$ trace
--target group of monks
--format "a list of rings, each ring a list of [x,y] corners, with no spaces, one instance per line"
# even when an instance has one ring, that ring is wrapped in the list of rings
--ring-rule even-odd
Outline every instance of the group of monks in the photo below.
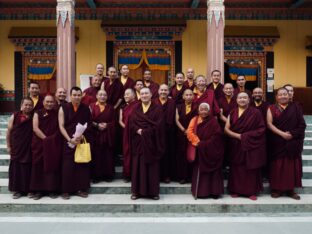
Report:
[[[301,156],[306,125],[303,117],[302,106],[293,100],[294,92],[290,84],[276,90],[275,103],[271,104],[263,100],[263,92],[261,88],[256,88],[251,92],[245,88],[246,80],[242,74],[237,77],[235,90],[232,83],[220,84],[221,72],[216,70],[211,73],[211,84],[202,74],[195,77],[193,68],[187,69],[186,76],[181,72],[177,73],[174,80],[174,85],[169,88],[166,84],[159,85],[152,81],[152,74],[150,70],[145,70],[142,79],[134,80],[129,77],[129,68],[126,64],[120,67],[120,77],[115,67],[109,67],[105,77],[103,64],[96,64],[96,74],[90,78],[90,87],[83,91],[78,87],[72,87],[69,94],[70,100],[66,101],[67,90],[59,87],[53,97],[50,93],[41,98],[39,84],[31,80],[29,86],[29,96],[22,99],[20,110],[13,114],[9,119],[7,136],[7,149],[11,156],[9,171],[9,190],[13,192],[14,200],[24,195],[37,200],[46,194],[55,199],[60,193],[63,199],[69,199],[72,194],[87,198],[90,183],[111,182],[114,178],[117,155],[122,153],[123,180],[131,183],[131,199],[146,198],[159,199],[160,181],[166,183],[176,181],[182,184],[190,182],[194,198],[220,198],[224,192],[224,176],[227,176],[227,190],[232,197],[240,196],[255,200],[263,188],[263,178],[268,179],[273,199],[285,195],[297,200],[301,199],[294,189],[301,186],[302,170],[302,160]],[[90,143],[92,159],[90,163],[77,163],[74,159],[76,146],[85,140]],[[80,123],[89,125],[82,136],[75,136],[76,127]]]

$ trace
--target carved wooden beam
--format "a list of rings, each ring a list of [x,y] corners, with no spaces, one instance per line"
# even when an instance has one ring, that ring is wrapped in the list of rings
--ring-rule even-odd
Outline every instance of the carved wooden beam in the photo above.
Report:
[[[88,6],[92,9],[96,9],[96,5],[94,0],[87,0],[87,2]]]

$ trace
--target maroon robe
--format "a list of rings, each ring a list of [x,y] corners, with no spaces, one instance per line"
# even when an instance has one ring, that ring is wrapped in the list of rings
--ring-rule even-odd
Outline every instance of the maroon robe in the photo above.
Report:
[[[198,124],[195,135],[196,134],[200,140],[200,141],[197,147],[196,154],[196,158],[193,166],[192,187],[192,192],[193,196],[198,197],[206,197],[211,195],[218,196],[224,193],[223,177],[222,172],[222,168],[224,148],[222,132],[217,120],[212,116],[208,116],[202,123]]]
[[[158,96],[159,85],[156,83],[152,81],[150,81],[150,85],[148,86],[147,87],[143,81],[144,87],[145,87],[149,88],[152,94],[152,99],[156,99]]]
[[[39,110],[43,108],[43,103],[44,97],[42,96],[40,94],[37,102],[35,106],[34,104],[34,107],[32,113],[34,113]],[[31,98],[30,95],[29,97]]]
[[[178,182],[179,181],[183,180],[185,181],[189,181],[191,177],[191,166],[187,159],[186,153],[187,151],[188,140],[184,132],[183,132],[179,129],[177,129],[176,140],[177,144],[176,145],[175,160],[176,166],[175,166],[177,171],[176,173]],[[187,115],[186,112],[186,106],[184,102],[183,104],[177,105],[177,109],[179,116],[179,121],[184,128],[185,129],[187,129],[189,124],[191,120],[197,113],[197,109],[195,109],[192,104],[191,110]]]
[[[174,138],[175,134],[175,110],[176,112],[175,104],[174,100],[170,98],[167,99],[166,103],[162,104],[159,99],[160,98],[156,98],[154,101],[155,104],[161,107],[164,115],[165,123],[165,152],[160,162],[160,178],[161,180],[170,179],[170,178],[174,179],[178,176],[176,176],[176,171],[174,159],[175,143],[176,143]]]
[[[211,113],[215,116],[217,116],[220,112],[220,110],[216,99],[214,95],[214,91],[213,91],[210,89],[206,89],[204,93],[200,96],[199,96],[195,93],[193,102],[194,106],[194,108],[198,108],[201,103],[208,103],[210,106]]]
[[[59,141],[58,118],[58,112],[54,109],[50,111],[44,109],[37,111],[39,123],[39,129],[45,134],[46,138],[42,140],[34,133],[33,135],[31,149],[32,147],[32,165],[31,180],[30,187],[31,191],[42,192],[56,192],[60,190],[61,179],[60,176],[60,169],[61,141]],[[53,165],[57,165],[58,166],[51,171],[49,167]]]
[[[132,162],[131,182],[132,180],[131,189],[133,194],[141,196],[155,196],[159,195],[159,161],[163,155],[165,147],[164,144],[164,120],[162,108],[157,105],[152,103],[146,113],[144,113],[141,103],[135,108],[129,120],[130,136],[130,146]],[[143,129],[142,135],[137,134],[137,130]]]
[[[224,85],[220,83],[219,82],[215,90],[214,86],[212,81],[209,85],[208,83],[207,89],[210,89],[214,91],[215,97],[217,100],[218,102],[219,100],[223,95],[224,97],[224,93],[223,91]]]
[[[124,91],[130,88],[133,89],[134,89],[135,83],[135,82],[132,78],[128,77],[127,76],[127,80],[125,84],[123,84]]]
[[[230,114],[230,129],[235,132],[241,134],[241,140],[234,138],[229,138],[228,142],[229,152],[230,173],[229,176],[228,189],[231,194],[235,194],[247,196],[255,195],[263,189],[261,173],[261,167],[265,165],[266,156],[265,133],[265,125],[260,112],[256,109],[252,107],[248,107],[239,118],[238,115],[238,106]]]
[[[190,85],[187,79],[184,83],[184,85],[186,88],[187,89],[191,89],[193,91],[195,88],[196,86],[194,81],[192,85]]]
[[[81,102],[82,103],[88,106],[89,105],[92,103],[97,101],[97,100],[96,96],[99,89],[99,88],[94,87],[90,87],[86,89],[83,92],[83,96]]]
[[[20,192],[27,193],[30,191],[31,165],[32,156],[31,155],[32,127],[32,117],[26,118],[21,111],[14,113],[14,118],[13,125],[10,136],[10,144],[11,152],[10,156],[9,175],[9,190],[13,192]]]
[[[101,131],[96,127],[92,125],[91,128],[92,141],[91,139],[92,152],[91,173],[92,179],[97,180],[113,179],[115,171],[114,158],[114,152],[116,124],[116,116],[114,108],[110,105],[108,103],[102,113],[100,110],[100,107],[95,103],[91,103],[90,107],[92,114],[92,122],[99,123],[103,122],[107,123],[107,128]]]
[[[130,178],[131,176],[131,163],[130,144],[129,146],[130,141],[129,137],[130,132],[129,131],[129,119],[133,112],[135,108],[137,108],[139,102],[138,101],[134,101],[126,105],[122,110],[122,120],[125,125],[125,127],[123,130],[123,176],[126,178]]]
[[[186,88],[186,86],[182,85],[182,87],[179,91],[177,88],[177,85],[175,85],[171,87],[170,88],[169,96],[172,97],[175,102],[176,106],[178,104],[180,104],[184,102],[183,98],[183,94]]]
[[[236,100],[238,93],[240,93],[241,92],[239,88],[237,87],[235,88],[234,89],[234,99]],[[248,95],[250,99],[251,101],[252,99],[252,92],[250,90],[246,89],[243,91],[246,92]]]
[[[228,116],[233,109],[237,107],[237,103],[235,98],[233,96],[230,101],[229,103],[224,95],[220,97],[218,101],[219,108],[223,110],[223,114],[225,117],[229,117]]]
[[[115,79],[110,85],[110,79],[105,79],[104,82],[104,88],[107,93],[107,98],[108,96],[107,103],[113,106],[114,107],[117,103],[119,99],[123,99],[124,93],[124,88],[120,80],[119,79]]]
[[[62,193],[73,193],[79,191],[85,191],[89,189],[90,185],[90,167],[89,163],[75,163],[74,160],[75,148],[69,148],[68,143],[65,139],[63,143],[62,166]],[[63,105],[64,117],[65,122],[64,123],[65,129],[70,137],[75,133],[76,125],[79,123],[83,125],[87,122],[89,127],[91,120],[91,115],[89,107],[81,103],[75,113],[72,103],[71,102]],[[89,142],[90,138],[87,130],[84,134],[86,138],[87,142]]]
[[[257,107],[254,101],[252,101],[251,103],[251,107],[252,106],[260,111],[263,117],[264,122],[266,123],[267,111],[270,105],[268,102],[264,101],[262,101],[262,103],[258,106]]]
[[[289,131],[293,137],[291,140],[286,140],[270,131],[269,132],[269,140],[270,144],[269,151],[270,186],[272,190],[277,190],[281,192],[293,190],[296,187],[302,187],[301,177],[302,179],[302,160],[301,156],[303,148],[306,124],[301,111],[301,107],[295,103],[290,103],[284,111],[276,105],[271,105],[270,108],[273,118],[273,125],[283,131]]]

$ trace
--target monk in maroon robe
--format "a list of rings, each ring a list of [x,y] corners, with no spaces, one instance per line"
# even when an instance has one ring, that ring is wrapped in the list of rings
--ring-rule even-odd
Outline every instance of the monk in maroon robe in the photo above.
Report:
[[[59,113],[59,127],[62,134],[64,138],[62,160],[62,185],[61,190],[63,199],[69,199],[71,194],[75,193],[79,196],[84,198],[88,196],[87,190],[89,189],[90,185],[90,167],[89,163],[76,163],[74,160],[74,156],[76,147],[73,148],[68,145],[70,144],[75,146],[81,142],[83,136],[73,137],[74,132],[75,133],[77,124],[79,123],[83,125],[86,123],[90,126],[91,120],[91,115],[89,107],[81,103],[82,93],[81,89],[78,87],[72,87],[70,93],[71,102],[65,104],[60,108]],[[84,134],[84,135],[88,143],[90,140],[90,138],[87,131]]]
[[[237,95],[237,101],[238,107],[232,110],[228,118],[225,128],[225,132],[229,137],[228,145],[229,149],[229,159],[230,171],[228,185],[228,189],[232,197],[242,196],[246,196],[253,200],[257,199],[257,193],[263,190],[261,171],[266,162],[265,125],[261,113],[256,109],[249,106],[249,98],[247,93],[242,92]]]
[[[27,97],[22,99],[21,106],[21,110],[13,114],[10,118],[8,122],[8,129],[6,138],[7,144],[7,150],[10,155],[9,176],[9,189],[13,194],[13,199],[17,199],[26,194],[30,192],[29,185],[30,187],[31,167],[31,162],[32,158],[31,153],[32,127],[32,120],[33,102],[31,98]]]
[[[94,76],[91,79],[91,87],[88,88],[83,91],[83,97],[81,102],[86,105],[90,105],[92,103],[96,102],[97,100],[96,96],[98,91],[100,88],[101,82],[99,78],[100,77]]]
[[[159,197],[159,161],[163,155],[165,147],[164,144],[164,123],[163,112],[161,107],[151,102],[152,93],[148,88],[143,88],[140,93],[142,101],[134,111],[131,116],[129,121],[130,135],[130,146],[132,161],[131,189],[132,193],[131,199],[135,200],[141,197],[149,197],[158,201]]]
[[[169,93],[169,87],[165,84],[161,84],[159,90],[159,98],[154,99],[154,103],[162,108],[165,120],[165,153],[160,162],[160,179],[166,183],[170,183],[171,179],[176,179],[176,171],[174,159],[175,144],[176,142],[174,138],[175,134],[175,104],[174,100],[168,97]]]
[[[130,152],[129,125],[129,119],[132,114],[134,110],[137,106],[138,102],[135,98],[135,94],[133,90],[128,88],[125,92],[124,97],[126,105],[120,110],[119,119],[119,123],[123,130],[123,177],[125,182],[129,182],[131,179],[131,156]]]
[[[211,108],[211,114],[215,116],[219,115],[220,111],[217,101],[214,95],[214,91],[211,90],[206,88],[206,84],[207,82],[205,77],[201,75],[200,75],[196,77],[196,87],[194,93],[194,99],[193,103],[195,108],[198,109],[199,105],[204,102],[208,103]]]
[[[236,98],[238,94],[238,93],[242,92],[246,92],[248,95],[250,99],[252,99],[252,95],[251,91],[246,89],[245,87],[246,83],[246,79],[244,75],[238,75],[237,78],[236,82],[237,86],[234,90],[234,94],[235,100]]]
[[[159,85],[156,83],[152,81],[152,74],[150,70],[145,70],[143,76],[144,87],[145,87],[149,88],[152,93],[152,99],[154,99],[158,97],[158,95]]]
[[[124,90],[125,93],[125,90],[130,88],[133,89],[135,84],[133,79],[132,78],[128,76],[130,71],[128,65],[122,65],[120,69],[121,77],[120,75],[120,80],[123,86]]]
[[[196,86],[195,84],[195,80],[194,77],[195,73],[193,68],[188,68],[186,74],[186,79],[184,83],[184,86],[187,88],[192,90],[193,91]]]
[[[234,89],[232,84],[230,83],[225,83],[223,89],[224,95],[221,96],[218,101],[219,106],[220,110],[220,124],[222,129],[224,129],[227,118],[230,113],[237,105],[236,99],[234,97]]]
[[[135,81],[134,90],[135,94],[135,98],[136,100],[140,100],[140,91],[144,86],[143,80],[139,79]]]
[[[215,70],[211,72],[211,79],[212,81],[209,85],[208,83],[207,89],[210,89],[214,91],[215,98],[216,98],[218,102],[220,98],[224,95],[223,90],[223,84],[220,83],[221,76],[221,72],[219,70]]]
[[[184,75],[181,71],[180,73],[177,73],[175,77],[175,83],[171,88],[170,86],[169,96],[174,100],[176,105],[184,102],[183,97],[183,93],[186,88],[184,85]]]
[[[290,102],[288,91],[284,88],[277,89],[276,98],[276,104],[270,106],[267,115],[267,122],[269,130],[269,140],[270,144],[269,151],[269,169],[270,171],[269,176],[271,191],[271,196],[274,198],[280,197],[284,192],[288,196],[299,201],[300,197],[294,190],[295,188],[302,187],[301,177],[302,179],[302,160],[301,156],[303,148],[306,124],[302,114],[301,107],[295,103]]]
[[[195,160],[193,165],[192,188],[192,193],[195,198],[202,197],[200,198],[211,196],[216,200],[224,191],[223,178],[222,173],[223,153],[224,149],[222,132],[217,120],[209,113],[210,108],[208,103],[201,103],[198,110],[199,115],[192,118],[187,130],[187,137],[191,144],[196,147]],[[194,157],[193,155],[188,158]]]
[[[54,108],[55,104],[54,97],[50,95],[46,95],[43,102],[44,108],[39,110],[34,114],[33,121],[33,129],[34,133],[33,135],[31,149],[32,147],[32,165],[31,180],[30,187],[31,191],[36,192],[33,199],[37,200],[41,198],[44,193],[49,193],[51,198],[56,198],[56,193],[60,191],[61,178],[60,177],[60,165],[61,143],[55,144],[56,137],[58,137],[58,111]],[[58,161],[56,162],[51,162],[58,164],[56,170],[45,170],[45,168],[49,167],[51,161]],[[56,147],[58,150],[55,151]]]
[[[33,113],[38,110],[42,109],[43,107],[43,98],[40,94],[40,88],[39,83],[36,82],[36,81],[32,81],[29,83],[28,94],[29,92],[29,97],[33,100],[34,104]]]
[[[257,87],[253,89],[252,95],[253,101],[251,102],[251,106],[252,106],[259,110],[262,114],[263,118],[266,124],[267,109],[268,110],[270,104],[267,102],[263,100],[263,90],[261,88]]]
[[[115,143],[116,119],[115,112],[114,108],[110,105],[106,103],[107,99],[107,95],[104,90],[100,90],[97,94],[97,102],[91,104],[90,106],[92,117],[92,125],[90,130],[92,137],[91,143],[92,149],[91,176],[93,180],[93,183],[97,183],[103,180],[110,182],[113,179],[115,171],[114,158],[114,152],[113,152]]]
[[[61,87],[57,89],[55,93],[55,103],[56,101],[54,108],[58,111],[60,106],[68,101],[66,101],[67,91],[63,88]]]

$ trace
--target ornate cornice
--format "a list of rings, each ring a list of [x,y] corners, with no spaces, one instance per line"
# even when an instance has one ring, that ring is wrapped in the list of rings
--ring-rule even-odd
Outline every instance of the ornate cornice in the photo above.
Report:
[[[56,15],[56,20],[58,25],[60,19],[64,28],[67,17],[69,20],[71,28],[72,27],[74,27],[75,13],[75,0],[57,0]]]
[[[221,19],[222,19],[224,23],[225,20],[225,11],[224,0],[207,0],[207,19],[210,26],[213,20],[214,19],[216,23],[217,28]]]

